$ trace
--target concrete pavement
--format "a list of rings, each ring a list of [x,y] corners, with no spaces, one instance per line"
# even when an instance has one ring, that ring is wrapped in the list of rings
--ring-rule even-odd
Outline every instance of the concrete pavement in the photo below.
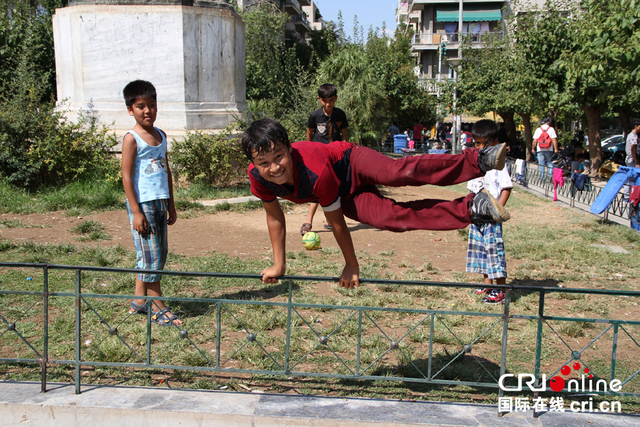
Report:
[[[640,416],[548,412],[535,419],[530,412],[514,412],[498,418],[496,405],[387,400],[262,394],[214,391],[182,390],[139,387],[101,386],[84,385],[82,394],[75,396],[73,384],[49,384],[47,393],[40,393],[40,383],[12,382],[0,382],[0,426],[56,426],[127,427],[219,426],[239,427],[296,426],[332,427],[449,426],[488,426],[583,427],[606,426],[617,427],[640,426]]]

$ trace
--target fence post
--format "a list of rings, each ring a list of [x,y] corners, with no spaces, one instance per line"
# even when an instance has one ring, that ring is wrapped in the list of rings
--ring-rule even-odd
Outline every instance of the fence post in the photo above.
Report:
[[[151,344],[151,333],[152,335],[151,326],[151,320],[153,313],[153,308],[154,304],[153,300],[146,297],[145,301],[147,305],[147,310],[146,333],[146,364],[151,366],[151,351],[152,353]]]
[[[540,364],[542,339],[543,321],[544,313],[545,291],[541,289],[539,300],[539,306],[537,320],[538,323],[537,328],[536,349],[535,364],[535,368],[536,388],[540,388],[541,384],[540,377]],[[535,418],[539,417],[537,411],[534,409],[533,413],[533,417]],[[539,393],[536,391],[534,394],[534,398],[538,398]]]
[[[221,303],[219,300],[217,303],[217,320],[216,343],[216,369],[220,369],[220,357],[221,335]]]
[[[49,295],[48,288],[48,269],[46,265],[43,269],[43,316],[44,320],[43,343],[43,354],[40,362],[41,366],[41,393],[46,393],[47,377],[48,349],[48,299]]]
[[[357,349],[357,353],[356,358],[357,356],[356,365],[356,375],[359,376],[360,374],[361,349],[362,327],[362,319],[363,313],[362,309],[359,310],[358,323],[358,330]]]
[[[75,323],[75,348],[76,352],[75,357],[75,394],[81,394],[81,386],[80,382],[81,378],[81,368],[80,364],[81,360],[81,270],[77,268],[76,273],[75,305],[76,322]]]
[[[511,289],[506,291],[503,318],[503,322],[502,345],[501,355],[500,378],[506,373],[507,342],[508,332],[508,324],[509,314],[511,295]],[[501,387],[499,390],[499,398],[502,398],[504,396],[504,392]],[[500,410],[500,405],[498,405],[498,416],[502,417],[504,415]]]
[[[610,381],[613,381],[615,378],[615,368],[617,356],[617,349],[618,333],[619,325],[616,321],[614,324],[613,338],[612,347],[611,371]]]
[[[433,339],[434,337],[434,329],[435,313],[431,312],[430,327],[429,347],[428,366],[428,372],[427,379],[430,380],[432,379],[431,373],[432,365]]]
[[[286,342],[285,365],[285,372],[287,375],[291,372],[289,370],[290,356],[290,347],[291,329],[292,299],[292,286],[293,282],[290,278],[287,282],[288,282],[288,289],[287,312]]]

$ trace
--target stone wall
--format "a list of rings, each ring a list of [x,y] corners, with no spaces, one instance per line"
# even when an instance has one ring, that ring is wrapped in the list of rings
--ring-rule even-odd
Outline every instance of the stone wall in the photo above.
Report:
[[[135,124],[126,109],[121,91],[128,82],[138,79],[150,80],[157,89],[159,110],[156,125],[166,131],[170,139],[184,135],[185,129],[215,130],[223,128],[246,109],[244,24],[232,7],[208,1],[206,7],[175,5],[143,5],[81,4],[57,10],[53,18],[58,98],[60,107],[69,110],[68,116],[75,120],[79,112],[92,106],[102,123],[113,124],[117,134],[121,135]]]

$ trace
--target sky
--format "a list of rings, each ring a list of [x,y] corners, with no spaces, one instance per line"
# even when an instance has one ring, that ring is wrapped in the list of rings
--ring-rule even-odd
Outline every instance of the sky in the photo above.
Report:
[[[324,20],[337,22],[338,13],[341,9],[346,34],[350,37],[353,35],[353,29],[354,15],[357,15],[359,23],[364,29],[365,39],[370,26],[381,28],[385,21],[388,34],[393,35],[396,27],[395,16],[395,11],[398,4],[398,0],[314,0]]]

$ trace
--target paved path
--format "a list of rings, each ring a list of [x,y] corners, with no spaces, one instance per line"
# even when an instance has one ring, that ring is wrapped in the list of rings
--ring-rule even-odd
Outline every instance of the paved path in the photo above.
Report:
[[[640,416],[548,412],[535,419],[531,413],[511,413],[498,418],[496,405],[427,402],[281,395],[212,391],[180,390],[136,387],[84,386],[82,394],[75,396],[73,384],[49,384],[47,393],[39,393],[39,383],[0,382],[0,426],[65,426],[117,427],[236,426],[258,427],[267,426],[361,427],[420,426],[483,426],[498,427],[529,426],[552,427],[640,426]]]
[[[259,201],[261,200],[254,196],[245,196],[241,197],[231,198],[225,199],[207,200],[203,200],[199,201],[202,205],[207,206],[215,206],[219,204],[226,203],[234,204],[237,203],[243,203],[251,201]]]

